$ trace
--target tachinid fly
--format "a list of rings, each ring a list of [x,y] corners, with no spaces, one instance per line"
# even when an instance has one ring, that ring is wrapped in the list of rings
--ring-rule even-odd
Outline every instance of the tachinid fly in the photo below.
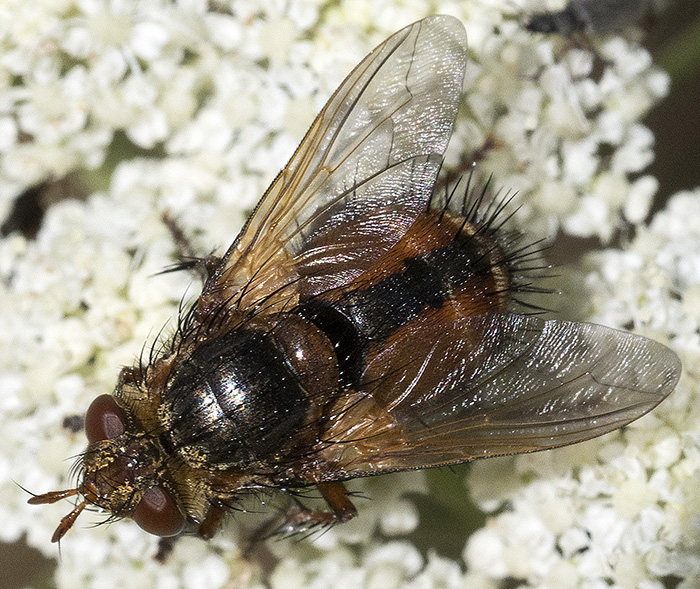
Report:
[[[652,409],[675,388],[681,366],[674,352],[649,339],[600,326],[511,313],[513,299],[530,288],[520,275],[527,270],[532,251],[500,230],[499,207],[484,211],[479,198],[458,201],[432,194],[456,115],[466,61],[465,27],[451,16],[433,16],[402,29],[378,46],[352,71],[319,114],[295,154],[264,195],[236,240],[223,257],[201,260],[209,275],[197,301],[183,316],[169,344],[146,364],[122,369],[114,394],[95,398],[86,415],[87,450],[81,457],[78,487],[33,497],[30,503],[51,503],[75,495],[83,498],[57,528],[52,540],[59,541],[87,505],[96,505],[116,517],[130,516],[146,531],[165,537],[193,531],[206,539],[215,534],[228,510],[250,491],[317,487],[329,506],[328,512],[297,506],[287,512],[279,530],[288,533],[349,520],[357,513],[342,483],[351,478],[465,462],[477,458],[534,451],[579,442],[619,428]]]

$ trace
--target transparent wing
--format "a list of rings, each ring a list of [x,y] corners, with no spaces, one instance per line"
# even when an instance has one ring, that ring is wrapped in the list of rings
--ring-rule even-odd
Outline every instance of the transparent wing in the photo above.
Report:
[[[377,355],[367,367],[359,394],[338,406],[328,434],[327,452],[338,466],[334,478],[368,475],[399,469],[419,468],[467,461],[476,458],[541,450],[583,441],[619,428],[648,412],[673,390],[681,373],[680,360],[671,350],[656,341],[603,326],[514,315],[489,315],[444,320],[427,317],[412,332]]]
[[[219,269],[206,286],[202,296],[225,300],[238,299],[238,305],[254,305],[264,300],[271,311],[289,300],[291,288],[313,294],[333,287],[362,273],[400,238],[425,207],[431,193],[453,125],[462,86],[466,55],[465,27],[455,18],[435,15],[402,29],[372,51],[347,77],[318,116],[294,155],[263,197],[238,238],[226,254]],[[352,236],[347,228],[352,220]]]

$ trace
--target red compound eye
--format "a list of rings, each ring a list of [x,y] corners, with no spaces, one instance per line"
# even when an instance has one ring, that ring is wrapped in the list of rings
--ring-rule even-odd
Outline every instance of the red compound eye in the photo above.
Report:
[[[105,394],[99,396],[93,400],[87,411],[85,421],[85,428],[87,437],[90,443],[94,442],[114,438],[125,432],[125,418],[123,412],[114,399],[113,395]]]
[[[151,487],[144,494],[141,500],[133,512],[132,517],[141,528],[149,533],[163,537],[175,536],[181,532],[184,526],[184,519],[169,493],[160,487]]]

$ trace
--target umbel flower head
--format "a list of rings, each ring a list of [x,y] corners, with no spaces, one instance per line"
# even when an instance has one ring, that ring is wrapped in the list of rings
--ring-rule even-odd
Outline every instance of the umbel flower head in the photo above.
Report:
[[[436,2],[233,2],[135,0],[26,3],[12,0],[0,7],[0,82],[5,100],[0,117],[0,216],[7,219],[17,195],[34,186],[68,177],[81,199],[64,199],[49,208],[34,239],[13,230],[0,240],[0,419],[3,424],[0,541],[23,541],[52,559],[57,553],[48,540],[66,505],[32,509],[15,481],[31,491],[66,487],[67,458],[84,450],[84,435],[68,428],[96,396],[113,389],[118,367],[130,364],[145,342],[157,340],[157,329],[175,317],[183,294],[196,291],[186,273],[158,273],[172,263],[175,246],[161,216],[165,210],[178,219],[201,253],[229,245],[252,207],[293,151],[318,110],[345,75],[371,48],[402,26],[435,12],[456,15],[468,28],[469,62],[460,112],[443,170],[446,178],[460,176],[476,158],[478,174],[494,174],[497,184],[518,192],[514,226],[534,239],[556,234],[599,237],[606,244],[623,226],[636,225],[636,237],[622,249],[603,249],[574,272],[563,268],[562,285],[576,285],[553,306],[579,305],[575,318],[633,330],[672,346],[686,369],[677,390],[654,412],[625,430],[585,444],[540,454],[478,462],[455,472],[405,473],[352,482],[349,489],[372,500],[357,499],[362,516],[310,540],[269,542],[253,557],[242,554],[246,536],[274,507],[251,502],[210,542],[184,537],[163,565],[153,559],[158,542],[130,521],[96,526],[105,516],[92,512],[63,539],[52,583],[59,587],[99,586],[218,587],[237,585],[280,587],[496,587],[507,578],[529,587],[629,586],[658,587],[671,578],[688,589],[700,583],[700,420],[697,415],[700,302],[700,192],[679,193],[645,226],[658,183],[643,171],[653,158],[653,136],[640,120],[668,92],[668,79],[639,44],[614,34],[592,39],[590,48],[530,33],[522,25],[524,11],[542,7],[534,1],[462,0]]]

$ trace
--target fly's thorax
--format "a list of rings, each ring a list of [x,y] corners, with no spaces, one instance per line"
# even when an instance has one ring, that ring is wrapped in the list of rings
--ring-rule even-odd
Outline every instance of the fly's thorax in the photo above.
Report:
[[[128,428],[134,431],[145,431],[154,432],[162,427],[160,409],[163,390],[174,367],[183,354],[171,352],[160,356],[147,365],[122,368],[114,393],[114,397],[121,408]],[[171,347],[175,347],[177,342],[172,342]]]
[[[264,483],[267,476],[272,476],[301,437],[300,433],[312,419],[313,407],[311,401],[315,396],[337,390],[338,378],[333,349],[326,337],[311,323],[293,314],[279,314],[264,321],[248,320],[241,326],[212,338],[200,345],[173,370],[164,389],[160,411],[163,443],[190,468],[213,473],[230,472],[234,477],[243,472],[250,472]]]

